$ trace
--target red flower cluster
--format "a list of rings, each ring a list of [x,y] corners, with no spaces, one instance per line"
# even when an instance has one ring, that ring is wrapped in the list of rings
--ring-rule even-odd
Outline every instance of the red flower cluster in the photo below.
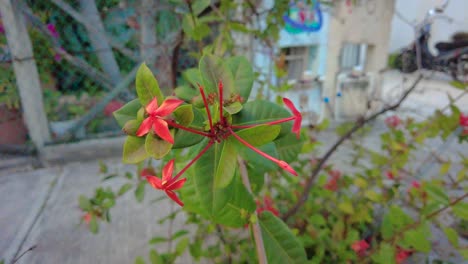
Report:
[[[341,172],[338,170],[332,170],[328,173],[331,177],[328,182],[324,185],[324,188],[331,191],[336,191],[338,188],[338,182],[341,177]]]
[[[163,169],[162,175],[162,179],[152,175],[147,175],[145,176],[147,180],[154,189],[164,190],[169,197],[181,206],[185,205],[182,202],[173,191],[180,189],[186,181],[186,178],[179,180],[176,179],[181,175],[177,174],[174,178],[172,176],[174,168],[174,160],[171,160]]]
[[[462,131],[461,135],[464,136],[468,136],[468,114],[461,113],[460,116],[459,123],[463,130]]]
[[[82,218],[85,223],[89,225],[90,222],[92,218],[92,215],[88,212],[85,214],[84,214]]]
[[[401,264],[402,263],[409,257],[413,254],[413,251],[409,250],[406,250],[399,247],[397,247],[397,252],[395,257],[395,261],[397,264]]]
[[[168,196],[182,206],[183,204],[178,198],[173,191],[179,189],[183,186],[185,179],[177,181],[178,178],[215,143],[219,143],[231,136],[235,138],[241,143],[254,151],[260,155],[276,163],[279,167],[292,174],[297,176],[296,172],[289,164],[282,160],[277,159],[265,153],[253,146],[236,134],[235,129],[241,129],[265,125],[274,125],[290,121],[294,121],[292,131],[299,139],[302,119],[301,113],[295,107],[289,99],[283,97],[283,102],[292,112],[293,116],[265,123],[248,125],[240,125],[238,126],[230,124],[224,113],[223,83],[219,81],[218,86],[218,93],[219,97],[218,101],[219,119],[215,125],[211,114],[209,105],[214,103],[215,97],[211,96],[208,102],[203,87],[199,85],[199,88],[207,115],[210,129],[207,131],[199,130],[183,126],[168,118],[184,101],[174,98],[167,98],[159,107],[157,98],[153,99],[145,108],[147,116],[142,123],[136,133],[137,136],[143,136],[147,134],[152,130],[158,136],[169,143],[174,144],[174,140],[169,130],[169,126],[207,137],[209,141],[206,147],[173,178],[171,178],[173,170],[173,160],[164,167],[162,180],[153,175],[145,175],[149,183],[156,189],[164,190]],[[242,100],[240,96],[234,95],[235,100]]]
[[[354,250],[358,256],[364,256],[366,251],[370,246],[366,240],[358,240],[360,241],[355,241],[351,246],[352,250]]]
[[[279,212],[273,205],[273,201],[271,197],[267,195],[263,197],[263,204],[261,201],[257,200],[256,203],[257,205],[257,209],[256,210],[258,214],[260,214],[265,211],[268,211],[272,213],[276,216],[279,216]]]
[[[402,121],[401,120],[398,116],[394,115],[393,116],[387,117],[385,120],[386,125],[391,128],[395,128],[399,126],[400,125]]]

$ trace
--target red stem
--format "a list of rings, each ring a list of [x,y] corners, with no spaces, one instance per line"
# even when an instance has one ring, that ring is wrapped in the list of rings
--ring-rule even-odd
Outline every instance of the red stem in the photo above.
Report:
[[[187,127],[181,125],[169,120],[165,120],[168,124],[169,125],[173,127],[193,133],[201,135],[207,137],[212,137],[212,135],[208,133],[197,130]]]
[[[278,164],[279,160],[273,157],[272,157],[256,148],[246,141],[239,136],[230,128],[228,128],[231,133],[232,137],[233,136],[242,143],[246,146],[248,147],[260,155]]]
[[[225,124],[223,114],[223,85],[221,81],[220,80],[218,84],[219,94],[219,104],[220,118],[221,124]]]
[[[180,176],[202,156],[214,143],[213,139],[212,141],[211,139],[209,142],[199,154],[183,168],[173,179],[173,181],[177,180]]]
[[[198,84],[201,95],[204,102],[204,105],[206,109],[209,121],[210,129],[212,133],[214,131],[212,121],[211,115],[208,103],[206,99],[206,97],[203,88],[200,84]]]
[[[290,117],[274,121],[259,124],[245,125],[232,125],[231,127],[235,129],[249,128],[254,127],[261,125],[273,125],[282,123],[290,121],[296,119],[295,115]]]

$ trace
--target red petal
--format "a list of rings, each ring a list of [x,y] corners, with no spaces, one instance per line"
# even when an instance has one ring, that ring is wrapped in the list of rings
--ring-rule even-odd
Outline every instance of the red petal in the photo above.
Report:
[[[287,171],[295,176],[298,176],[297,172],[287,163],[284,161],[280,160],[277,162],[278,166],[279,166],[283,169]]]
[[[283,98],[283,101],[286,106],[291,110],[294,116],[301,116],[301,114],[296,108],[293,103],[289,99],[285,98]]]
[[[144,177],[154,175],[156,174],[153,168],[151,167],[146,167],[148,168],[144,168],[140,173],[140,176]]]
[[[173,191],[167,190],[166,189],[166,193],[169,197],[170,198],[174,201],[181,206],[184,206],[184,204],[177,196]]]
[[[136,135],[140,137],[141,136],[146,135],[150,130],[153,122],[153,118],[149,117],[148,116],[142,123],[137,131]]]
[[[183,187],[184,183],[186,182],[186,178],[182,179],[181,179],[173,183],[171,183],[168,187],[167,185],[167,189],[172,190],[170,191],[177,190]]]
[[[153,188],[162,190],[163,189],[161,179],[157,178],[159,177],[153,176],[146,176],[147,181],[148,181]]]
[[[164,166],[162,174],[163,174],[162,177],[163,185],[168,186],[168,184],[170,181],[172,177],[174,166],[174,159],[170,161]]]
[[[183,101],[178,99],[172,98],[167,98],[162,104],[154,113],[156,115],[162,117],[166,116],[172,113],[177,107],[183,103]]]
[[[298,139],[300,138],[300,132],[301,128],[302,116],[296,116],[296,118],[293,124],[292,132],[295,133]]]
[[[169,130],[167,123],[163,120],[156,118],[155,118],[153,122],[153,124],[154,132],[160,137],[164,140],[172,144],[174,144],[174,140]]]
[[[151,100],[149,104],[147,105],[145,109],[146,109],[146,112],[150,114],[154,114],[158,109],[158,104],[156,96],[155,98]]]

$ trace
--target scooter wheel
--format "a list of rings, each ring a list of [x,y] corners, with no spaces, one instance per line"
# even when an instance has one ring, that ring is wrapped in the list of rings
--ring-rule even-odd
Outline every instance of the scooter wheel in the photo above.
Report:
[[[452,67],[451,68],[451,74],[454,80],[466,84],[468,84],[468,55],[465,55],[457,59],[456,63],[453,63]]]

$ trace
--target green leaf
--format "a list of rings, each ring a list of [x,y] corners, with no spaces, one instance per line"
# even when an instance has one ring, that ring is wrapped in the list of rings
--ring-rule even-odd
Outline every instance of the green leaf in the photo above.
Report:
[[[279,135],[281,129],[280,126],[276,125],[271,126],[267,125],[263,125],[254,127],[241,130],[235,133],[249,143],[254,146],[261,146],[271,142]],[[239,144],[243,144],[240,141]]]
[[[183,85],[175,88],[174,92],[177,97],[184,100],[188,102],[192,101],[193,98],[199,95],[198,90],[196,90],[192,88],[187,85]]]
[[[203,140],[204,137],[184,130],[178,129],[177,130],[175,134],[174,139],[175,144],[173,145],[173,149],[189,147],[198,143]],[[193,121],[191,123],[190,128],[193,128],[197,130],[201,130],[204,126],[203,121],[204,123],[204,118],[202,114],[198,109],[194,108],[192,108],[192,110],[194,117]]]
[[[138,264],[145,264],[145,263],[144,259],[140,256],[138,256],[135,260],[135,262],[133,263]]]
[[[271,212],[265,211],[259,216],[259,223],[261,228],[263,241],[264,241],[265,250],[267,257],[268,263],[272,264],[276,263],[280,264],[293,263],[307,263],[307,257],[304,248],[285,223],[273,215]]]
[[[90,211],[92,210],[92,206],[89,200],[89,199],[82,195],[80,195],[79,198],[79,207],[84,211]]]
[[[99,168],[100,173],[107,173],[108,171],[107,165],[104,162],[100,161],[98,162]]]
[[[91,219],[89,223],[89,229],[93,234],[97,234],[99,230],[99,227],[96,216],[92,215]]]
[[[274,171],[278,169],[278,165],[272,161],[260,156],[260,155],[249,148],[244,147],[238,149],[240,155],[246,162],[247,169],[249,174],[249,178],[253,192],[258,193],[261,189],[264,183],[265,178],[264,174],[267,172]],[[273,157],[278,157],[274,143],[269,143],[257,148],[267,154]]]
[[[447,227],[443,229],[443,230],[449,241],[455,248],[458,248],[459,244],[459,238],[457,233],[453,228]]]
[[[459,217],[464,220],[468,220],[468,203],[464,203],[460,202],[452,207],[452,210],[455,215],[455,216]]]
[[[215,167],[214,182],[215,188],[225,188],[232,180],[234,176],[237,166],[237,154],[236,143],[232,137],[219,144],[216,143],[211,147],[215,149]]]
[[[209,0],[196,0],[190,5],[192,5],[192,9],[195,16],[197,16],[206,9],[210,5],[211,1]]]
[[[434,201],[440,204],[444,205],[448,205],[450,201],[449,202],[449,198],[447,195],[445,190],[439,186],[438,186],[434,184],[427,184],[424,186],[424,190],[428,193],[430,198]]]
[[[451,165],[451,163],[449,162],[445,162],[447,163],[443,163],[440,167],[440,175],[444,175],[447,174],[450,169]]]
[[[146,183],[145,181],[140,181],[135,191],[135,198],[136,198],[138,202],[142,202],[144,198],[145,191],[145,187]]]
[[[177,122],[181,125],[187,127],[193,122],[194,118],[193,108],[192,105],[181,105],[183,106],[179,106],[174,112],[174,115],[176,119]]]
[[[375,260],[375,263],[384,264],[391,264],[395,263],[395,251],[394,247],[387,243],[381,243],[380,246],[379,250],[371,257],[374,262]]]
[[[197,89],[191,89],[196,93],[193,95],[197,95],[199,94],[198,89],[198,84],[200,84],[200,86],[203,82],[200,72],[198,68],[192,68],[185,70],[182,74],[183,78],[187,81],[194,87]]]
[[[460,250],[459,248],[459,252],[464,259],[464,260],[468,260],[468,249],[461,248]]]
[[[249,62],[245,57],[242,56],[230,57],[226,62],[228,66],[232,72],[234,78],[234,82],[237,89],[239,93],[246,103],[250,95],[253,84],[254,78],[253,68]]]
[[[127,183],[122,186],[121,187],[118,192],[118,196],[124,195],[127,191],[131,189],[134,186],[131,183]]]
[[[451,81],[450,84],[452,86],[459,89],[464,90],[466,89],[467,85],[459,81]]]
[[[403,243],[409,247],[413,247],[414,249],[418,251],[427,253],[430,252],[431,248],[431,244],[430,237],[431,232],[429,227],[427,223],[423,223],[416,228],[415,229],[411,229],[405,232],[403,236]]]
[[[163,95],[160,89],[157,81],[151,71],[145,63],[143,63],[138,70],[136,76],[136,89],[139,100],[142,106],[146,106],[152,99],[156,97],[159,105],[161,105],[164,99]]]
[[[189,244],[190,241],[188,237],[187,237],[180,239],[176,246],[175,250],[175,254],[178,256],[182,255],[187,248]]]
[[[172,148],[172,144],[156,136],[151,133],[148,133],[146,137],[145,144],[145,148],[147,153],[152,157],[156,159],[160,159],[162,158],[169,153]],[[174,136],[174,132],[172,129],[171,132],[172,136]]]
[[[223,95],[224,99],[229,99],[232,92],[233,93],[237,93],[235,88],[234,79],[231,71],[225,63],[223,63],[222,59],[213,55],[205,54],[201,59],[199,65],[200,72],[202,77],[204,87],[207,94],[214,93],[218,94],[218,82],[222,81],[224,89],[223,90]]]
[[[236,102],[233,103],[227,106],[224,106],[223,109],[228,112],[228,113],[232,115],[237,113],[241,111],[242,109],[242,105],[241,103],[236,101]]]
[[[160,255],[159,255],[155,249],[151,249],[149,255],[150,260],[152,264],[164,264],[163,260]]]
[[[131,120],[136,119],[137,115],[137,113],[141,107],[140,101],[138,99],[134,99],[126,104],[122,107],[116,111],[113,112],[113,115],[120,127],[124,128],[123,127],[127,122]]]
[[[251,195],[247,192],[240,179],[239,175],[236,175],[229,185],[224,189],[215,188],[214,177],[219,159],[219,143],[217,151],[213,145],[186,173],[188,174],[186,182],[180,193],[185,204],[183,209],[185,210],[199,214],[205,218],[216,223],[232,227],[241,227],[248,221],[245,217],[245,212],[249,213],[254,211],[256,207],[255,203]],[[207,141],[199,146],[196,150],[197,153],[205,146]]]
[[[235,115],[233,115],[233,125],[243,125],[262,124],[268,122],[275,121],[282,118],[286,118],[292,116],[287,110],[280,106],[274,103],[268,101],[262,100],[255,100],[247,103],[243,105],[242,111]],[[290,133],[292,127],[291,122],[281,123],[281,131],[279,137],[285,136],[286,134]]]
[[[154,237],[147,243],[152,244],[154,244],[163,243],[167,241],[168,239],[165,237]]]
[[[140,162],[144,160],[149,157],[149,155],[145,149],[145,139],[144,137],[140,137],[128,136],[125,141],[123,149],[123,162],[126,163],[130,163],[132,164]]]
[[[394,206],[391,206],[389,211],[388,214],[388,218],[392,225],[397,230],[406,226],[413,223],[415,221],[399,207],[392,205]]]
[[[304,144],[304,138],[297,139],[296,135],[292,133],[289,133],[284,136],[274,141],[278,155],[279,159],[288,162],[292,162],[298,159],[297,158],[297,157],[300,153]]]
[[[174,240],[182,236],[189,234],[190,233],[186,230],[180,230],[176,232],[172,235],[172,239]]]
[[[354,214],[354,208],[352,203],[350,202],[352,201],[342,201],[338,206],[339,209],[343,212],[349,214]]]
[[[205,23],[198,19],[193,17],[189,14],[185,14],[182,21],[182,27],[184,32],[195,41],[199,41],[203,39],[205,37],[210,34],[211,30],[209,26]]]

